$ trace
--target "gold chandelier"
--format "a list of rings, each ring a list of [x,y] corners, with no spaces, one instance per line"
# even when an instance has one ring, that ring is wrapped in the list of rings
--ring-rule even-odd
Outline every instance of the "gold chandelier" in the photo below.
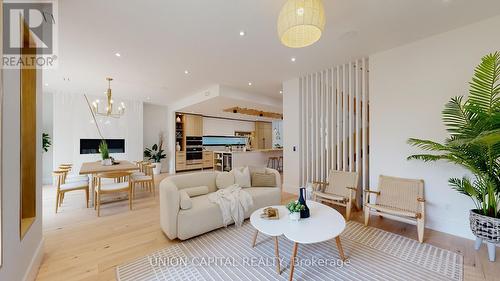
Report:
[[[313,44],[321,38],[326,22],[323,4],[321,0],[288,0],[283,6],[279,15],[277,27],[280,40],[285,46],[292,48],[302,48]]]
[[[113,107],[114,101],[112,98],[112,92],[110,84],[113,79],[114,78],[105,78],[108,82],[108,88],[106,92],[107,100],[105,110],[102,112],[99,111],[99,107],[100,101],[101,100],[97,99],[92,103],[92,108],[95,115],[109,117],[118,118],[124,114],[125,112],[125,106],[123,102],[122,101],[120,105],[117,112],[113,112]]]

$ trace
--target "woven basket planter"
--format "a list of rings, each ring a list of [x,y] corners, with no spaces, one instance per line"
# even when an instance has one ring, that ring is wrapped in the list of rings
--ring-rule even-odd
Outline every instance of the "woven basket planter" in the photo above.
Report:
[[[500,243],[500,218],[495,218],[483,215],[478,212],[479,211],[475,209],[470,211],[470,227],[472,231],[475,236],[482,239],[486,242],[495,243]]]

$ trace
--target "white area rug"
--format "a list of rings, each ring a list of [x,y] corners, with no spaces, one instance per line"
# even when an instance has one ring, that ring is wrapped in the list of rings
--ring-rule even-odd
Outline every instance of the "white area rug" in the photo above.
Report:
[[[365,227],[359,223],[350,221],[341,236],[344,251],[348,259],[348,263],[341,263],[334,240],[310,245],[299,245],[294,275],[295,280],[463,280],[463,257],[456,253],[427,244],[421,244],[414,240],[371,227]],[[130,263],[117,267],[117,280],[122,281],[140,281],[188,280],[288,280],[290,259],[293,244],[284,237],[279,237],[279,246],[281,269],[281,275],[277,275],[274,250],[274,241],[271,237],[259,234],[256,247],[252,248],[250,244],[255,230],[247,220],[240,229],[232,226],[203,235],[155,252]]]

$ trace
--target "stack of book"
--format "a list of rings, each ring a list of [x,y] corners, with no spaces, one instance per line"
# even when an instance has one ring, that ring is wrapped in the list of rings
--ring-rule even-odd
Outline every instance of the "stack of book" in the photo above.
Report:
[[[268,208],[263,209],[263,213],[259,216],[262,218],[271,220],[275,220],[279,219],[279,213],[278,209],[270,207],[266,207]]]

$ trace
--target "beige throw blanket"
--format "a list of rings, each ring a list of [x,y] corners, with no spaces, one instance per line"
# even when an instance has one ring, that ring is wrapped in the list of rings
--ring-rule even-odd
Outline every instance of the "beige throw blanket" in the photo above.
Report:
[[[245,214],[253,205],[253,200],[250,194],[242,189],[239,185],[235,184],[225,188],[217,191],[209,195],[208,198],[210,201],[219,205],[222,215],[223,220],[223,224],[226,228],[226,226],[231,223],[231,219],[234,221],[236,226],[240,227],[245,219]]]

